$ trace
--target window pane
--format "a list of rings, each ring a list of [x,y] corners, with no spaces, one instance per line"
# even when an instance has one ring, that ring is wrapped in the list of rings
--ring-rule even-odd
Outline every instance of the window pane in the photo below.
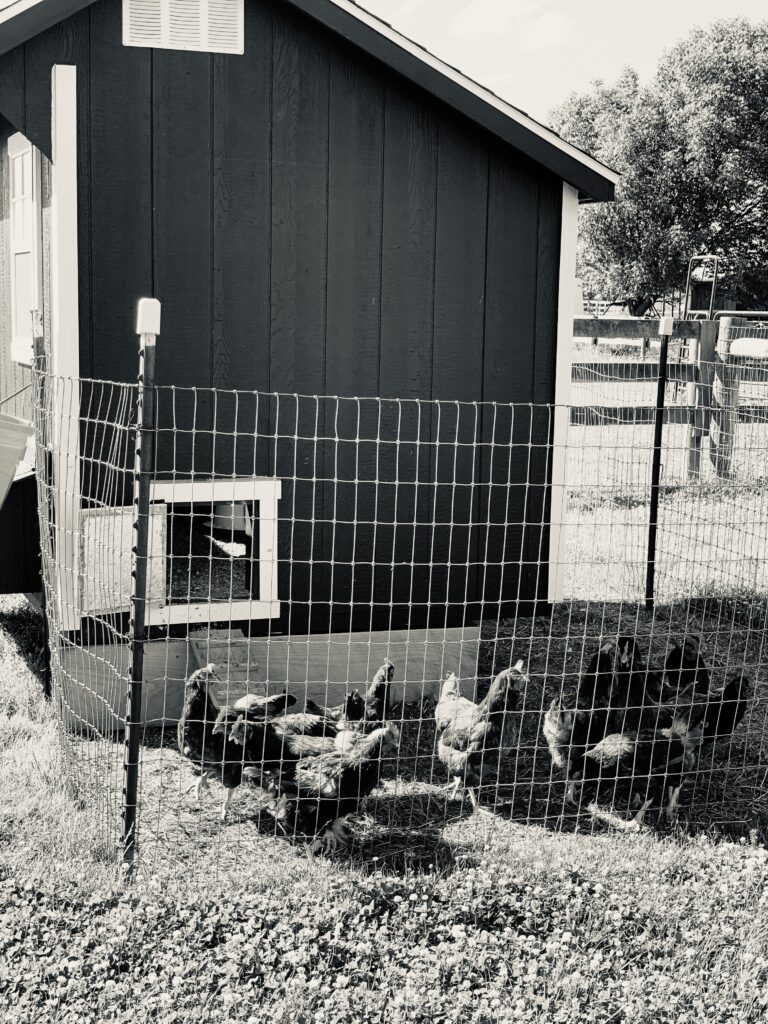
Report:
[[[34,294],[32,273],[33,269],[32,253],[27,252],[14,254],[14,287],[13,316],[14,320],[13,329],[14,338],[31,339],[32,334],[31,315]]]

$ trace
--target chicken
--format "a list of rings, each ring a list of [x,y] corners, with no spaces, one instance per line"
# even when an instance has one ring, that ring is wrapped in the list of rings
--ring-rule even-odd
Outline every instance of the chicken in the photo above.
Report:
[[[249,694],[237,700],[233,706],[234,711],[245,712],[249,717],[260,713],[265,717],[273,716],[285,711],[297,703],[297,697],[286,691],[266,697]]]
[[[604,737],[608,725],[611,696],[613,691],[615,647],[612,643],[605,643],[592,657],[586,671],[580,679],[572,708],[565,708],[562,701],[556,698],[545,715],[542,728],[553,763],[564,771],[567,783],[565,797],[566,802],[572,802],[575,782],[574,765],[579,764],[587,745],[596,743]]]
[[[519,736],[519,723],[515,714],[520,702],[520,688],[528,683],[523,671],[523,662],[519,660],[514,667],[502,671],[494,679],[484,700],[477,704],[461,696],[457,676],[451,672],[444,681],[435,713],[438,741],[438,756],[455,780],[450,799],[454,799],[462,783],[467,791],[474,811],[479,806],[473,789],[480,785],[485,775],[494,767],[498,768],[502,760],[516,744]]]
[[[583,790],[593,790],[595,797],[587,807],[593,816],[621,828],[638,828],[642,823],[647,809],[660,797],[671,792],[679,794],[684,774],[695,768],[701,736],[700,731],[689,730],[684,739],[675,735],[670,730],[654,731],[644,730],[640,732],[611,733],[584,753],[581,773]],[[640,807],[633,819],[628,822],[616,816],[612,809],[616,794],[623,792],[640,803]],[[611,810],[604,810],[599,806],[598,797],[607,786],[611,791]],[[666,806],[667,818],[671,817],[677,802],[669,799]]]
[[[644,708],[658,702],[664,696],[664,682],[662,673],[649,668],[633,637],[619,637],[614,671],[615,683],[611,704],[609,731],[617,733],[628,731],[636,731],[640,728]]]
[[[273,785],[268,810],[288,835],[299,833],[316,836],[312,849],[331,851],[348,846],[349,834],[344,818],[356,810],[361,802],[378,784],[385,757],[398,749],[399,731],[391,722],[359,737],[350,749],[337,749],[315,756],[303,757],[296,763],[292,773],[283,775],[279,786]]]
[[[363,697],[356,690],[345,699],[342,712],[337,721],[336,745],[338,749],[351,749],[359,736],[373,730],[385,721],[389,689],[395,670],[393,663],[387,659],[383,665],[376,672]]]
[[[752,688],[751,681],[744,673],[728,682],[720,693],[703,695],[697,694],[695,682],[676,695],[673,700],[645,709],[643,715],[643,727],[653,728],[657,731],[667,729],[683,739],[690,731],[698,729],[701,733],[700,744],[707,744],[731,735],[745,714]]]
[[[351,750],[366,728],[366,699],[356,690],[346,696],[342,706],[343,710],[336,723],[337,732],[334,741],[334,748],[340,751]]]
[[[665,665],[666,684],[676,693],[693,686],[697,694],[704,696],[708,693],[710,685],[710,674],[705,662],[701,655],[699,641],[693,637],[686,637],[683,643],[675,645],[668,655]]]
[[[652,728],[643,727],[637,732],[612,733],[600,744],[585,753],[582,775],[585,785],[599,777],[603,780],[621,776],[641,805],[640,820],[650,802],[663,794],[666,798],[664,811],[667,820],[672,820],[676,814],[685,774],[693,770],[698,762],[702,747],[732,734],[745,714],[752,688],[751,682],[744,674],[731,679],[719,694],[700,695],[695,688],[702,683],[689,675],[689,685],[670,702],[643,709],[642,722],[654,724]],[[687,666],[700,671],[700,666]],[[602,811],[596,815],[606,817]]]
[[[319,755],[349,746],[363,730],[365,718],[365,700],[356,689],[345,698],[340,717],[335,719],[328,716],[324,709],[312,702],[313,711],[272,715],[261,725],[241,715],[228,723],[230,740],[244,749],[244,759],[251,767],[248,778],[279,785],[283,766],[292,764],[301,758]],[[261,766],[260,772],[255,769],[256,764]]]
[[[253,721],[240,714],[229,726],[229,740],[243,750],[243,760],[251,767],[247,777],[262,784],[271,782],[274,776],[279,776],[284,764],[292,764],[303,756],[320,754],[334,749],[337,724],[321,714],[299,712],[272,716],[262,721]]]
[[[732,678],[725,686],[717,699],[710,697],[707,702],[703,730],[703,743],[715,742],[733,733],[745,714],[753,689],[751,680],[743,673],[737,677]]]
[[[377,671],[366,691],[365,698],[365,709],[364,720],[368,723],[381,723],[385,721],[390,685],[394,677],[395,665],[387,658]]]
[[[180,751],[201,774],[195,786],[198,803],[201,799],[202,792],[211,778],[217,779],[225,788],[226,792],[220,816],[224,820],[234,790],[242,783],[245,760],[243,753],[228,737],[227,732],[230,722],[238,716],[230,708],[221,708],[209,691],[215,679],[215,665],[209,664],[190,675],[185,685],[185,699],[180,719],[177,726],[177,740]]]

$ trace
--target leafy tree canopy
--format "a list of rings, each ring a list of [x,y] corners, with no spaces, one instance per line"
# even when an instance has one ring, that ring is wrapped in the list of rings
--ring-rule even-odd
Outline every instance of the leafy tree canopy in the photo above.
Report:
[[[615,203],[582,207],[578,269],[588,294],[604,297],[658,296],[684,285],[688,258],[703,251],[723,256],[724,290],[743,308],[768,308],[768,22],[753,24],[741,19],[719,21],[706,28],[696,29],[663,56],[651,84],[641,87],[636,73],[628,68],[611,87],[597,80],[586,95],[571,95],[551,116],[552,126],[564,137],[622,173]]]

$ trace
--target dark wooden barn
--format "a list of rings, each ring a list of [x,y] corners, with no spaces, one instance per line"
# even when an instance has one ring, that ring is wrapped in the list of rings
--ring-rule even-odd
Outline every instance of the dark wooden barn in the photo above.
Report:
[[[228,0],[233,18],[243,8],[242,34],[220,53],[210,25],[206,53],[124,37],[124,0],[39,0],[0,11],[0,148],[2,152],[0,398],[29,378],[21,357],[26,329],[8,268],[16,257],[8,227],[13,203],[29,200],[37,238],[28,265],[40,269],[35,294],[55,372],[88,380],[133,381],[138,370],[134,312],[140,295],[161,299],[163,320],[157,351],[159,384],[200,390],[159,393],[158,479],[279,480],[275,551],[253,548],[261,570],[248,574],[249,600],[272,604],[255,615],[277,632],[458,623],[548,597],[553,470],[549,445],[558,426],[550,404],[567,396],[577,204],[612,198],[616,175],[346,0]],[[31,145],[32,194],[16,195],[8,143],[21,137]],[[88,423],[79,431],[82,507],[103,501],[90,466]],[[188,504],[228,501],[223,487],[185,493]],[[265,595],[265,559],[274,558],[275,589]],[[164,10],[170,0],[142,0],[145,9]],[[264,516],[260,490],[251,506]]]

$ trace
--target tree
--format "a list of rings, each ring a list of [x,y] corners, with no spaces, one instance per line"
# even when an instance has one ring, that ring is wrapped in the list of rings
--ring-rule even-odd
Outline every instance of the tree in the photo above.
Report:
[[[586,95],[571,95],[551,116],[553,126],[562,136],[622,173],[615,203],[582,206],[578,268],[587,294],[625,298],[649,293],[655,297],[684,285],[689,256],[707,251],[723,257],[724,291],[742,307],[768,308],[768,111],[764,103],[768,90],[768,21],[756,24],[737,19],[716,22],[706,29],[696,29],[663,56],[651,84],[641,88],[636,72],[627,69],[612,87],[597,81]]]

